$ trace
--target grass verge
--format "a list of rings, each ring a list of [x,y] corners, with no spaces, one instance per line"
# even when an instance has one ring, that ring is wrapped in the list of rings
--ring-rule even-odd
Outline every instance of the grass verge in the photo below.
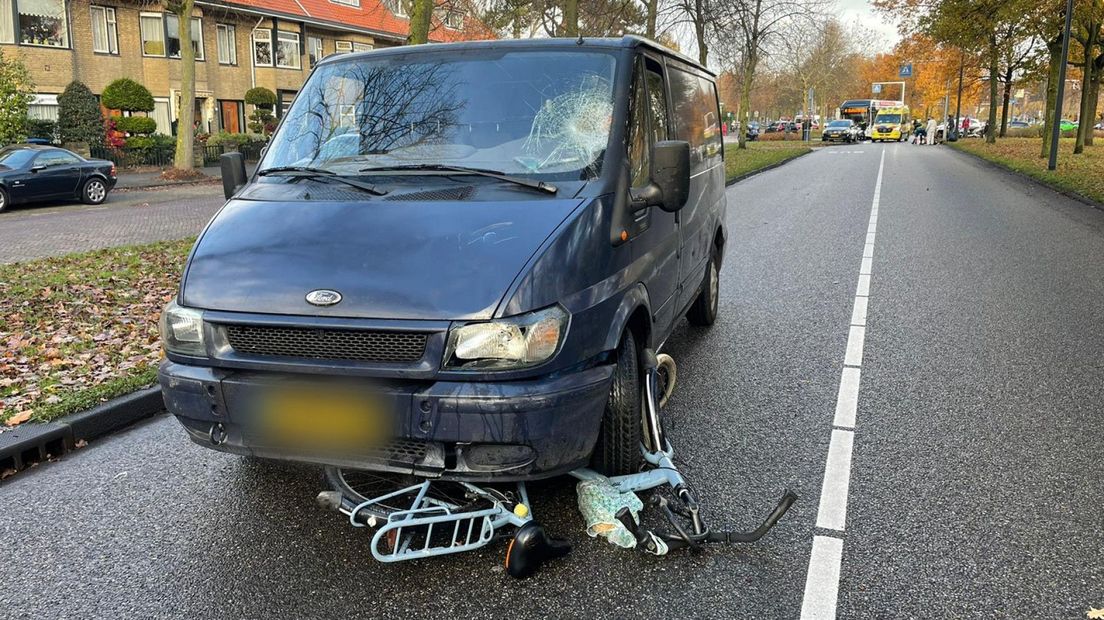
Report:
[[[1004,138],[991,145],[981,140],[961,140],[949,144],[955,148],[978,156],[986,160],[1027,176],[1055,189],[1075,193],[1098,203],[1104,203],[1104,145],[1087,146],[1083,154],[1073,155],[1074,139],[1064,139],[1060,141],[1057,168],[1054,172],[1047,170],[1047,159],[1039,157],[1042,138]]]
[[[765,168],[782,163],[809,152],[811,147],[791,142],[776,141],[770,142],[756,142],[747,143],[748,149],[740,150],[735,143],[725,145],[725,156],[726,182]]]
[[[0,266],[0,368],[0,421],[26,418],[29,411],[31,420],[45,421],[88,408],[154,383],[161,354],[157,326],[160,309],[175,294],[183,263],[193,240],[183,240],[139,246],[119,247]]]

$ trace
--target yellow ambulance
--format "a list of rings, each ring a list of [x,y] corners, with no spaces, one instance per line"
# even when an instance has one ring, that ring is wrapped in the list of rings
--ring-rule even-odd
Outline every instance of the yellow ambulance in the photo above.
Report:
[[[911,120],[908,106],[895,106],[895,107],[878,108],[873,124],[872,122],[871,138],[873,142],[886,141],[902,141],[908,139]]]

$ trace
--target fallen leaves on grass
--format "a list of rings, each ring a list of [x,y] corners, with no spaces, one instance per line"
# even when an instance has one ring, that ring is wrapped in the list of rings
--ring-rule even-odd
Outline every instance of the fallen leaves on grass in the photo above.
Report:
[[[0,266],[0,353],[0,419],[17,420],[20,412],[35,411],[35,420],[67,412],[89,400],[80,396],[95,388],[96,395],[113,392],[104,388],[140,375],[146,381],[161,357],[156,323],[162,307],[175,293],[190,240],[131,247],[115,248],[17,264]]]
[[[16,413],[7,418],[4,423],[8,426],[14,426],[20,424],[29,420],[32,414],[32,410],[24,410]]]

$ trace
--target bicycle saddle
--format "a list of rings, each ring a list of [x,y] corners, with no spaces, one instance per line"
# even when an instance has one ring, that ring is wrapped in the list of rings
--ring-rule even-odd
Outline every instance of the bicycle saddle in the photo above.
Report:
[[[508,546],[505,562],[507,573],[514,578],[525,578],[533,574],[548,560],[561,558],[570,552],[571,546],[567,541],[551,538],[547,533],[544,528],[534,521],[530,521],[518,529]]]

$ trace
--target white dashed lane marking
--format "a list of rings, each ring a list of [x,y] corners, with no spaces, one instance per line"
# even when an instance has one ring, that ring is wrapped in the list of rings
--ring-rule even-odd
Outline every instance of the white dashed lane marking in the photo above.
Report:
[[[833,530],[833,535],[814,535],[801,611],[802,620],[835,619],[843,549],[843,534],[845,530],[851,466],[867,319],[875,242],[885,157],[884,149],[880,160],[856,289],[842,371],[817,516],[816,526],[824,530]]]

